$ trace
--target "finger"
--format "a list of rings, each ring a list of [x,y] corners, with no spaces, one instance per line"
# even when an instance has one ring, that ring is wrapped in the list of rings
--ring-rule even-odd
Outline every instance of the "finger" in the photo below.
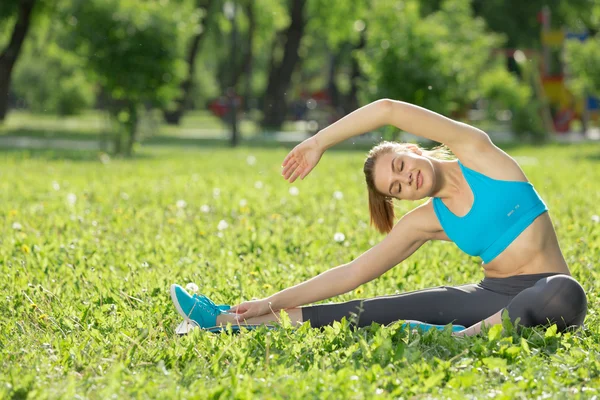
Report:
[[[313,168],[306,168],[300,177],[301,181],[302,180],[309,174],[312,169]]]
[[[290,181],[288,182],[292,183],[300,176],[303,171],[303,169],[301,168],[297,168],[291,176]]]
[[[297,165],[297,161],[295,160],[291,160],[283,169],[281,174],[285,176],[288,171],[293,168],[294,168],[295,165]]]
[[[296,170],[299,166],[296,162],[293,167],[292,167],[288,170],[286,172],[284,175],[284,176],[286,180],[290,178],[290,177]]]
[[[285,158],[283,162],[282,163],[282,167],[285,167],[290,159],[295,156],[293,149]]]

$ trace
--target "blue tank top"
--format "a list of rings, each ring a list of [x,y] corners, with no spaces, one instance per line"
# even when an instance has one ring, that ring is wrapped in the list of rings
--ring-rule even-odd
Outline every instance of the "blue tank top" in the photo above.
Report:
[[[462,250],[466,253],[473,256],[480,256],[485,263],[489,263],[513,242],[515,238],[533,222],[539,215],[548,210],[545,204],[530,182],[496,180],[471,169],[465,166],[458,160],[461,170],[474,195],[474,200],[471,210],[464,217],[459,217],[452,213],[444,204],[440,198],[433,198],[433,206],[437,217],[446,235]]]

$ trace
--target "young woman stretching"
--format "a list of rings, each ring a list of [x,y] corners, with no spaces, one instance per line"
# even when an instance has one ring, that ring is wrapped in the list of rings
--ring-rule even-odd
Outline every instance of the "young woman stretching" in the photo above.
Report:
[[[472,335],[480,332],[482,324],[491,325],[501,323],[501,312],[506,309],[512,322],[528,326],[556,323],[561,330],[582,324],[587,312],[587,299],[582,287],[570,274],[545,204],[514,159],[493,144],[483,131],[406,102],[383,99],[358,109],[295,147],[284,160],[282,175],[290,182],[304,178],[317,164],[325,150],[341,141],[388,124],[431,140],[443,143],[457,156],[457,160],[443,159],[415,145],[385,142],[370,150],[364,165],[372,224],[387,237],[353,261],[329,270],[309,280],[262,299],[244,302],[224,312],[228,306],[217,306],[204,296],[191,296],[178,285],[171,286],[171,295],[178,311],[187,321],[204,328],[228,324],[261,324],[279,320],[279,310],[285,310],[295,325],[309,320],[312,327],[320,327],[346,317],[356,326],[367,326],[373,322],[388,324],[398,320],[414,320],[441,325],[452,323],[468,327],[454,335]],[[302,306],[348,292],[378,277],[407,258],[429,240],[453,241],[465,253],[482,258],[485,277],[480,283],[455,286],[442,286],[395,295],[337,303]],[[430,199],[406,214],[394,225],[393,200],[419,200]]]

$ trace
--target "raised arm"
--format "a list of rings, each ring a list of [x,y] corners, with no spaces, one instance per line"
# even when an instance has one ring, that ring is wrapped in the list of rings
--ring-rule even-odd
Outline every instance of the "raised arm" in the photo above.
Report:
[[[387,99],[382,99],[371,103],[353,112],[319,132],[315,137],[320,146],[325,149],[351,137],[373,130],[385,125],[393,125],[400,129],[425,138],[445,144],[454,152],[459,152],[464,148],[489,144],[489,137],[482,131],[472,126],[456,121],[424,108],[405,102]]]
[[[446,145],[460,158],[462,153],[478,149],[483,149],[487,148],[492,144],[487,134],[479,129],[467,124],[459,122],[427,109],[411,104],[405,102],[385,99],[383,103],[386,110],[385,119],[388,123],[393,125],[400,129],[408,132]]]

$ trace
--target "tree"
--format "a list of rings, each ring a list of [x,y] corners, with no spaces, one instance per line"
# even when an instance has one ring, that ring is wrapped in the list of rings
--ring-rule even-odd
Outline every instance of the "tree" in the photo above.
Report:
[[[36,4],[37,0],[4,0],[0,6],[0,19],[9,15],[16,11],[16,21],[8,44],[4,50],[0,53],[0,121],[3,121],[6,115],[8,106],[8,95],[13,68],[19,57],[23,43],[29,30],[33,11]]]
[[[468,0],[446,0],[439,11],[425,17],[421,16],[418,2],[414,0],[400,3],[393,9],[386,5],[377,4],[371,11],[368,22],[367,47],[361,58],[361,67],[370,80],[365,92],[371,100],[386,97],[396,98],[431,109],[447,115],[461,115],[467,106],[477,99],[480,94],[477,77],[488,67],[488,61],[492,50],[501,44],[501,38],[497,35],[486,32],[484,21],[480,18],[473,18]]]
[[[279,129],[282,125],[287,114],[287,109],[286,92],[289,87],[294,69],[300,58],[298,52],[305,29],[306,25],[305,7],[307,0],[291,0],[290,5],[290,16],[291,22],[287,28],[280,36],[283,46],[283,56],[279,62],[276,58],[276,46],[273,46],[273,51],[271,57],[271,63],[269,69],[269,81],[263,99],[263,115],[262,126],[272,129]]]
[[[74,22],[70,47],[86,59],[86,67],[110,99],[109,112],[120,128],[115,133],[115,152],[131,155],[136,138],[137,128],[140,116],[141,106],[158,107],[163,106],[174,99],[179,93],[179,87],[185,68],[181,43],[186,29],[178,29],[179,24],[189,21],[183,17],[190,12],[165,1],[157,2],[140,2],[132,0],[80,0],[75,3],[72,15]]]
[[[600,32],[590,36],[584,41],[580,41],[576,39],[568,40],[566,45],[565,60],[569,73],[567,82],[570,88],[577,94],[581,96],[586,96],[591,95],[600,96],[600,71],[598,67],[600,64]],[[585,21],[588,28],[592,31],[598,32],[600,29],[600,5],[597,5],[590,9]]]
[[[174,109],[165,109],[163,113],[167,123],[178,125],[180,120],[189,104],[192,90],[194,74],[197,60],[197,56],[204,42],[207,35],[207,27],[215,18],[217,7],[220,2],[213,0],[196,0],[195,18],[199,20],[195,28],[195,33],[191,39],[186,56],[187,70],[186,76],[181,85],[181,92],[174,104]]]

